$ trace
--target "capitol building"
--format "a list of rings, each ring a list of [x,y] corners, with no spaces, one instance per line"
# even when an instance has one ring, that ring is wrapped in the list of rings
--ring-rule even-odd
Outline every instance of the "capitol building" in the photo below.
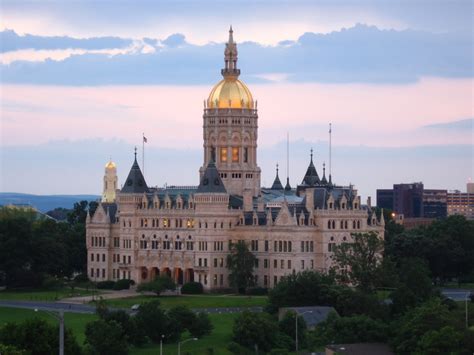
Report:
[[[383,215],[379,220],[369,204],[361,205],[361,198],[354,187],[337,185],[323,167],[322,174],[318,173],[311,154],[306,172],[301,172],[301,183],[292,188],[287,179],[285,187],[280,180],[277,169],[275,179],[271,187],[261,187],[261,170],[257,163],[258,117],[257,104],[248,88],[239,78],[237,46],[231,28],[224,52],[224,67],[221,71],[223,79],[213,87],[204,105],[203,120],[203,164],[199,171],[199,185],[191,187],[168,186],[163,188],[150,187],[145,180],[136,157],[122,188],[118,190],[117,167],[113,162],[106,163],[102,201],[94,214],[87,216],[86,227],[88,276],[95,281],[131,279],[138,283],[148,282],[160,275],[170,275],[178,285],[193,281],[201,282],[206,290],[229,288],[229,272],[225,265],[231,242],[245,241],[256,258],[254,273],[257,286],[270,288],[276,285],[283,276],[305,270],[327,271],[331,266],[331,254],[334,246],[352,240],[351,234],[374,231],[383,237],[384,229]]]

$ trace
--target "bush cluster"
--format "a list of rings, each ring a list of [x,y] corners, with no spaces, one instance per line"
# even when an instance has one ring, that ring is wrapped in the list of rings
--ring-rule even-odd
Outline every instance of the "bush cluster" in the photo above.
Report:
[[[181,293],[184,294],[202,294],[203,292],[203,285],[199,282],[191,282],[184,284],[181,288]]]

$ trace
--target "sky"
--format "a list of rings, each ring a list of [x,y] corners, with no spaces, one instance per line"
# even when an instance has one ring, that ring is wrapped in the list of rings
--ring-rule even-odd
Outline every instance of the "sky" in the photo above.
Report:
[[[293,186],[301,181],[309,161],[309,150],[314,147],[317,170],[322,174],[322,163],[328,163],[328,124],[333,123],[333,180],[339,184],[355,184],[362,196],[375,196],[375,189],[392,187],[393,183],[423,181],[426,187],[465,190],[465,182],[474,176],[473,30],[471,1],[412,0],[292,1],[67,1],[3,1],[0,10],[0,191],[42,194],[101,194],[104,164],[111,158],[118,163],[119,183],[124,181],[133,161],[133,148],[138,145],[140,160],[142,133],[149,139],[145,149],[145,177],[150,186],[199,184],[198,170],[202,162],[202,104],[220,78],[225,40],[231,23],[238,46],[241,77],[258,101],[259,115],[258,163],[262,169],[262,185],[271,186],[277,162],[282,167],[280,177],[286,178],[286,136],[290,137],[290,180]]]

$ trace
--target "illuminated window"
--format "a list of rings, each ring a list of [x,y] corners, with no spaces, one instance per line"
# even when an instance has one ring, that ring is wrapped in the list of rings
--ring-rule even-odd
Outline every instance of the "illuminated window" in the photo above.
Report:
[[[239,149],[238,147],[234,147],[233,149],[232,147],[232,162],[239,162]]]
[[[223,147],[220,150],[220,161],[223,162],[227,162],[227,148]]]

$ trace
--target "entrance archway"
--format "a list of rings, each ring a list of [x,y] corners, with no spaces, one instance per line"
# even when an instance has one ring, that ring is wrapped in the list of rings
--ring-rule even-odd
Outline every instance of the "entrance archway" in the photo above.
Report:
[[[194,282],[194,270],[191,268],[189,268],[185,270],[185,283],[192,282]]]
[[[145,267],[141,267],[141,279],[143,280],[147,280],[148,276],[148,269]]]
[[[160,275],[160,271],[157,267],[153,267],[151,270],[150,275],[152,281],[159,277]]]
[[[170,269],[167,267],[163,269],[161,274],[165,276],[167,276],[171,278],[172,274]]]
[[[184,274],[182,269],[180,268],[175,268],[174,271],[174,280],[178,285],[182,285],[184,280]]]

